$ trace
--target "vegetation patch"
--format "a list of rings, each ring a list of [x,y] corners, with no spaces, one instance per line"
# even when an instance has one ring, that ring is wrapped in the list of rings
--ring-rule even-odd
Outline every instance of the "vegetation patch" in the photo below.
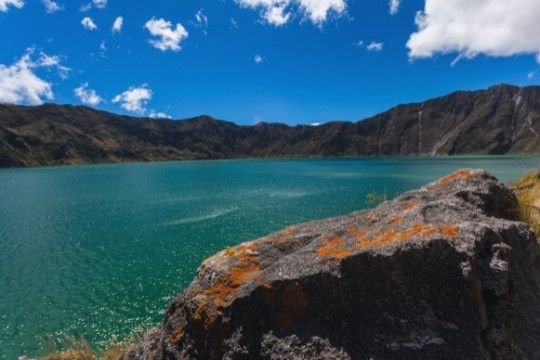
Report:
[[[136,347],[140,342],[147,330],[145,327],[136,327],[125,340],[121,341],[116,337],[111,338],[103,347],[95,347],[86,340],[72,337],[67,337],[65,346],[66,350],[60,351],[49,350],[47,355],[39,357],[39,360],[116,360],[120,359],[128,352]],[[60,344],[52,343],[47,346],[57,348]]]
[[[375,207],[388,200],[388,196],[386,190],[384,190],[384,191],[380,193],[375,191],[371,192],[369,192],[366,196],[366,200],[365,202],[368,207]]]
[[[518,209],[521,220],[529,224],[534,231],[538,236],[540,233],[540,170],[536,170],[526,174],[517,182],[512,186],[515,192],[518,200]]]

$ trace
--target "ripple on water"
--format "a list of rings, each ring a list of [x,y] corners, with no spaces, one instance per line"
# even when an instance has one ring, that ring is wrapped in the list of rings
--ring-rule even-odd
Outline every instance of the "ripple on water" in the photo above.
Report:
[[[163,222],[162,225],[167,226],[176,226],[184,224],[196,223],[217,218],[230,214],[237,211],[239,207],[229,207],[231,208],[226,208],[214,210],[204,214],[196,216],[184,218]]]

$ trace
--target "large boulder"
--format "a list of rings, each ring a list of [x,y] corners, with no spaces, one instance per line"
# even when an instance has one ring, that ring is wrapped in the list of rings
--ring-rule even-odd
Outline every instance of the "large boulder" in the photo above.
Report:
[[[462,359],[540,359],[540,251],[534,234],[526,224],[516,221],[517,201],[511,190],[482,170],[461,170],[423,188],[405,194],[370,211],[363,211],[340,217],[293,226],[258,240],[227,249],[206,260],[199,269],[196,279],[170,304],[162,324],[148,332],[138,348],[125,355],[125,359]]]

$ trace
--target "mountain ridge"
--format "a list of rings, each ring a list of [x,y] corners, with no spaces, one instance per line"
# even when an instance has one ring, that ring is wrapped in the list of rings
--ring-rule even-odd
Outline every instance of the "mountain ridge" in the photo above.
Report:
[[[512,85],[500,84],[484,90],[458,91],[421,102],[396,105],[386,111],[356,122],[334,121],[315,126],[262,122],[254,125],[240,125],[206,115],[180,120],[140,118],[106,112],[81,105],[65,105],[47,104],[36,106],[0,105],[0,167],[15,167],[44,165],[206,159],[244,158],[251,157],[336,156],[438,155],[540,153],[540,86],[517,87]]]

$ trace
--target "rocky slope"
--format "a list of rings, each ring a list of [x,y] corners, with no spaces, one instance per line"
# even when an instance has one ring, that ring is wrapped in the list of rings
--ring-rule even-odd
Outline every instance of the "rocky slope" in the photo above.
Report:
[[[125,355],[125,359],[469,359],[540,359],[540,249],[535,236],[526,224],[515,221],[516,199],[513,192],[484,171],[462,170],[416,191],[407,193],[370,211],[357,212],[346,216],[294,226],[261,239],[224,250],[203,262],[193,283],[172,301],[161,325],[148,332],[138,348]]]
[[[36,107],[0,105],[0,166],[25,166],[59,164],[193,159],[208,159],[242,157],[319,156],[365,155],[370,156],[426,154],[498,154],[532,152],[540,152],[540,87],[521,88],[504,85],[499,85],[486,90],[470,92],[458,92],[422,103],[398,106],[386,112],[358,122],[333,122],[318,126],[290,126],[264,123],[253,126],[240,126],[205,116],[181,121],[139,119],[103,112],[80,106],[45,105]]]

